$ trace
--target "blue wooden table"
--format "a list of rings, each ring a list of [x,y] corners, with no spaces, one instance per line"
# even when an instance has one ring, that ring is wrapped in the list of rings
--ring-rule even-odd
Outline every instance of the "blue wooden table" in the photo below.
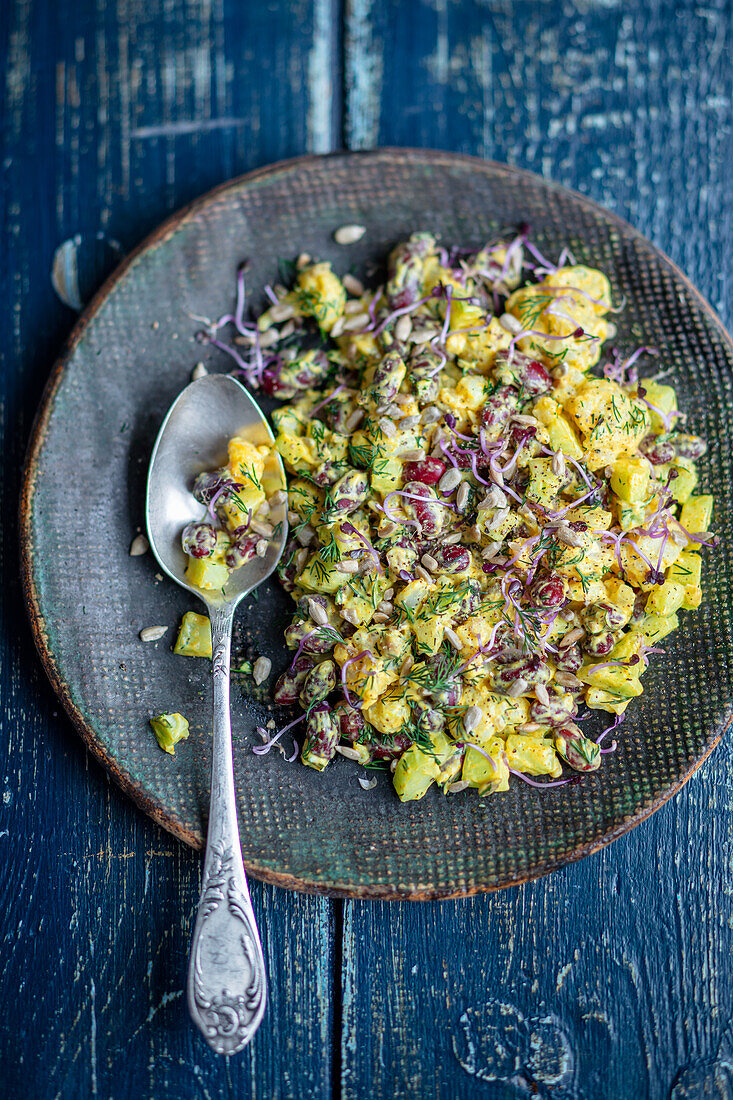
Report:
[[[582,863],[515,890],[459,902],[403,905],[332,902],[252,884],[271,981],[270,1012],[251,1049],[228,1062],[214,1057],[188,1023],[181,993],[201,860],[142,817],[87,755],[48,687],[32,646],[19,591],[15,523],[19,474],[30,425],[48,371],[75,319],[52,289],[51,270],[57,246],[57,282],[68,302],[86,298],[120,253],[128,251],[169,212],[230,176],[299,152],[405,144],[450,148],[520,165],[584,192],[629,220],[678,262],[729,324],[733,307],[733,155],[732,120],[733,6],[730,0],[142,0],[5,0],[0,7],[0,178],[3,474],[0,479],[4,537],[0,773],[0,1095],[9,1097],[302,1098],[559,1098],[563,1100],[697,1100],[733,1097],[733,910],[731,745],[724,743],[676,798],[634,832]]]

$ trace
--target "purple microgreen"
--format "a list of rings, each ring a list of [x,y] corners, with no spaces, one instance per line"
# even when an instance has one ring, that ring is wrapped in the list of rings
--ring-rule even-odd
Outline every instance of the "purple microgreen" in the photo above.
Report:
[[[279,305],[279,299],[270,285],[271,284],[265,284],[264,289],[265,294],[273,305]]]
[[[280,730],[268,741],[263,745],[257,746],[253,746],[252,752],[257,755],[266,755],[280,739],[282,735],[297,724],[301,722],[307,717],[303,714],[285,726]]]
[[[614,721],[610,726],[606,728],[596,740],[595,744],[600,745],[607,735],[620,726],[625,720],[625,713],[621,713],[616,716]]]
[[[308,414],[308,418],[312,418],[316,412],[333,400],[337,394],[346,388],[346,383],[341,383],[328,395],[312,408]]]
[[[348,706],[355,710],[361,709],[363,705],[363,701],[357,698],[357,702],[352,702],[346,679],[346,671],[352,664],[366,657],[373,657],[370,651],[362,650],[360,653],[348,659],[343,665],[341,671],[341,681],[343,693]]]

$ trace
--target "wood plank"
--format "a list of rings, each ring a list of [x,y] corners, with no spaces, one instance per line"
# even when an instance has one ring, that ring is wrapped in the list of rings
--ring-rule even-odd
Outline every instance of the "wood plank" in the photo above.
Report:
[[[30,640],[17,583],[16,533],[12,521],[4,523],[3,572],[6,577],[0,685],[3,731],[0,745],[0,999],[6,1007],[0,1027],[1,1094],[34,1097],[220,1096],[303,1098],[330,1093],[334,922],[330,903],[253,884],[254,905],[263,935],[270,980],[270,1009],[252,1049],[229,1063],[214,1056],[188,1022],[181,992],[201,866],[199,857],[177,844],[134,809],[87,756],[48,688]],[[0,342],[4,452],[0,489],[5,520],[16,513],[18,476],[30,424],[48,371],[75,317],[54,295],[49,277],[55,247],[78,234],[81,295],[98,281],[115,250],[94,245],[97,232],[129,249],[170,211],[232,175],[281,157],[330,147],[338,130],[338,103],[328,75],[338,70],[336,25],[332,0],[270,0],[266,5],[168,0],[80,0],[66,11],[46,0],[20,0],[6,7],[0,25],[4,95],[0,96],[3,178],[0,196],[2,327]]]
[[[656,1100],[732,1095],[731,1053],[733,886],[727,848],[733,822],[729,794],[733,755],[727,741],[672,803],[613,847],[542,881],[492,896],[430,906],[346,904],[343,949],[342,1096],[356,1099],[368,1081],[372,1094],[401,1098],[518,1097],[533,1095],[596,1100]],[[731,8],[729,3],[604,3],[491,0],[453,4],[445,0],[384,5],[348,0],[346,32],[346,133],[353,146],[410,144],[446,147],[518,164],[585,192],[630,220],[678,261],[729,323],[733,314],[731,287]]]

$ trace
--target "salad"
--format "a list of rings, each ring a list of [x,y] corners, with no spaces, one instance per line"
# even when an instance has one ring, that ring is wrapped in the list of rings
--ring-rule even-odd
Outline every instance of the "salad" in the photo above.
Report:
[[[523,233],[476,250],[440,248],[432,235],[420,232],[393,248],[382,285],[369,287],[303,255],[294,267],[292,285],[267,288],[271,304],[254,324],[243,321],[244,269],[240,271],[236,312],[211,328],[205,338],[230,353],[246,383],[284,402],[273,414],[277,448],[287,468],[290,536],[278,573],[296,608],[285,638],[294,656],[273,690],[276,703],[301,705],[303,714],[267,741],[272,746],[292,726],[305,723],[301,762],[321,771],[338,755],[390,770],[400,800],[420,799],[433,784],[452,794],[474,787],[480,795],[506,791],[514,777],[541,788],[572,782],[572,774],[593,771],[617,742],[603,742],[642,688],[642,676],[663,640],[701,601],[701,552],[711,544],[712,496],[698,492],[696,462],[707,450],[703,440],[686,432],[673,387],[662,381],[654,348],[606,352],[622,303],[614,303],[608,278],[565,253],[551,264]],[[583,733],[582,720],[594,709],[610,713],[613,723],[595,742]],[[220,340],[219,326],[234,323],[234,345]],[[211,568],[205,555],[192,568]]]

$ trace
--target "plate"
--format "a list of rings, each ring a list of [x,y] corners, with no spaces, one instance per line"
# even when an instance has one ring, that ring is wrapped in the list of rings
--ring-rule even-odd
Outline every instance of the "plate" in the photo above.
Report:
[[[501,228],[527,221],[542,252],[556,257],[563,246],[609,274],[615,294],[627,299],[616,342],[628,350],[642,342],[659,346],[693,430],[707,437],[712,449],[701,465],[701,483],[716,495],[720,549],[707,557],[705,604],[671,636],[645,677],[645,694],[628,708],[618,751],[579,784],[539,791],[519,784],[501,797],[445,796],[433,787],[423,801],[401,805],[384,773],[373,790],[361,789],[358,766],[341,758],[320,775],[278,755],[253,756],[253,727],[276,715],[263,688],[257,698],[234,686],[235,771],[244,860],[251,875],[286,887],[343,896],[422,899],[459,896],[518,884],[591,853],[639,823],[681,787],[715,745],[731,720],[731,453],[733,345],[711,309],[671,262],[622,221],[587,199],[525,172],[463,156],[414,149],[294,159],[221,186],[166,222],[113,274],[79,322],[50,379],[30,442],[21,510],[24,586],[36,643],[50,680],[91,750],[142,809],[187,844],[201,847],[208,797],[210,700],[207,664],[170,653],[180,613],[196,607],[192,597],[161,577],[151,556],[130,557],[127,548],[143,521],[145,478],[150,451],[163,415],[200,359],[212,370],[230,369],[224,353],[196,342],[201,316],[215,318],[232,306],[237,265],[247,256],[253,307],[262,308],[262,286],[278,277],[278,263],[303,251],[333,262],[337,271],[372,275],[392,245],[416,229],[430,230],[443,241],[478,247]],[[239,643],[250,655],[269,655],[276,673],[288,663],[281,632],[292,605],[273,581],[257,602],[246,600],[238,615]],[[152,713],[177,710],[190,718],[191,736],[171,758],[160,751],[147,725]],[[346,248],[333,242],[335,228],[355,221],[368,227],[363,240]],[[143,626],[171,624],[165,640],[153,645],[138,640]],[[599,714],[588,725],[598,732],[608,721]]]

